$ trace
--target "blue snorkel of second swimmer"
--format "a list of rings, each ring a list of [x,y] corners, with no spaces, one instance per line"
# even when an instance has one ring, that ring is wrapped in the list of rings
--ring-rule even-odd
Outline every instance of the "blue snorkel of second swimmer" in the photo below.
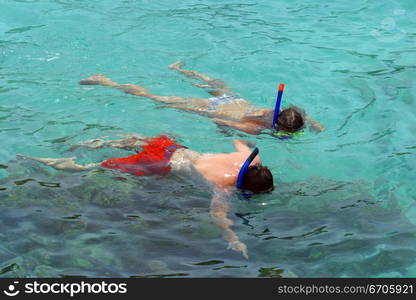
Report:
[[[251,163],[257,155],[259,153],[259,149],[256,147],[252,152],[248,158],[246,160],[242,166],[239,172],[237,179],[237,188],[242,189],[245,176]]]
[[[275,106],[274,115],[272,126],[275,130],[278,130],[277,126],[279,113],[280,111],[281,101],[285,85],[281,83],[279,86],[278,93]]]

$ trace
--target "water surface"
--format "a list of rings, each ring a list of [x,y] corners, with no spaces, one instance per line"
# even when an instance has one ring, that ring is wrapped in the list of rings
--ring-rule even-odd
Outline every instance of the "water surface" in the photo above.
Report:
[[[382,2],[356,0],[320,1],[206,1],[21,1],[0,1],[0,207],[0,274],[5,277],[62,276],[172,276],[183,277],[332,276],[399,277],[416,275],[415,255],[416,191],[414,184],[415,152],[415,63],[416,59],[415,2],[410,0]],[[133,132],[149,135],[172,133],[182,144],[202,152],[232,151],[232,138],[243,138],[256,141],[264,161],[273,171],[277,187],[272,194],[256,197],[250,203],[233,196],[231,217],[236,231],[249,250],[249,261],[229,249],[209,216],[210,191],[189,179],[171,175],[164,178],[136,178],[108,170],[79,173],[66,173],[15,158],[16,153],[52,157],[75,156],[83,163],[96,162],[112,156],[126,155],[122,150],[70,151],[71,144],[91,138]],[[204,117],[164,107],[147,100],[107,88],[78,86],[78,80],[100,72],[121,83],[140,83],[155,94],[206,97],[206,92],[191,85],[192,81],[168,69],[167,65],[181,59],[190,68],[224,80],[239,94],[259,106],[273,107],[278,82],[286,83],[283,105],[298,105],[328,128],[320,135],[306,130],[306,135],[282,142],[267,135],[255,137],[217,127]]]

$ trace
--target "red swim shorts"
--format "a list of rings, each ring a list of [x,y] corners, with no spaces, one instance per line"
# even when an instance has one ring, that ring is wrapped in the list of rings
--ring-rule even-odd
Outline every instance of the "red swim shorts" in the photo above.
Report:
[[[170,172],[171,168],[169,162],[175,150],[183,147],[168,137],[166,136],[158,136],[160,137],[148,138],[145,140],[146,144],[142,147],[142,151],[132,156],[120,158],[112,158],[100,163],[104,167],[114,169],[132,174],[138,176],[160,175],[164,175]]]

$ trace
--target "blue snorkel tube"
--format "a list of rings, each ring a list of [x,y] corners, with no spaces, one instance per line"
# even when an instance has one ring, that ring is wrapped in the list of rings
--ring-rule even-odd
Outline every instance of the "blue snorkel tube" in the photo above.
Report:
[[[278,93],[275,106],[274,115],[272,126],[277,132],[278,130],[277,126],[278,120],[278,118],[280,110],[282,96],[285,85],[281,83],[279,86]]]
[[[259,149],[256,147],[250,155],[246,160],[242,166],[239,172],[237,179],[237,188],[242,189],[243,185],[243,181],[246,174],[251,163],[258,154],[259,153]]]

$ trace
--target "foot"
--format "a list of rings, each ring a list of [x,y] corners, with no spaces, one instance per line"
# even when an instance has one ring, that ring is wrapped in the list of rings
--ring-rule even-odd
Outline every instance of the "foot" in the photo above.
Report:
[[[16,154],[16,157],[20,159],[31,159],[29,157],[21,154]]]
[[[191,83],[192,85],[197,87],[200,88],[212,88],[212,86],[208,84],[192,83]]]
[[[79,82],[80,85],[109,85],[111,82],[111,80],[103,75],[104,74],[97,74],[95,75],[94,75],[84,79],[81,79]]]
[[[171,69],[177,70],[181,69],[182,65],[183,67],[184,62],[182,61],[178,61],[174,63],[169,65],[168,68]]]

